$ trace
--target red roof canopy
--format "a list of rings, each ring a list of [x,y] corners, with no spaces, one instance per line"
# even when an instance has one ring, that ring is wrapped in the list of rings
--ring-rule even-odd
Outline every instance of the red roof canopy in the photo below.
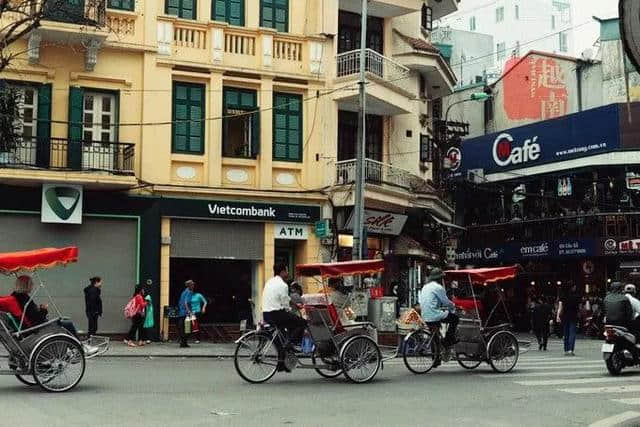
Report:
[[[515,264],[514,266],[491,268],[484,268],[461,270],[450,270],[444,272],[446,278],[452,280],[465,280],[470,278],[473,283],[481,284],[494,282],[511,279],[515,278],[521,268]]]
[[[374,274],[384,271],[384,260],[363,260],[361,261],[352,261],[333,263],[321,263],[301,265],[296,266],[296,274],[303,277],[320,276],[324,278],[335,278],[353,275]]]
[[[12,273],[25,270],[31,271],[44,268],[51,268],[60,265],[65,265],[72,262],[76,262],[78,257],[78,251],[77,247],[69,247],[65,248],[47,248],[28,251],[24,251],[9,253],[0,253],[0,272],[6,274]]]

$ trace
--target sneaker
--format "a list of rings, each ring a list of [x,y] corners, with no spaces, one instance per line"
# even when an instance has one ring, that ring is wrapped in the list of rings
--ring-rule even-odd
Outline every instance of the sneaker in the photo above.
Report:
[[[97,354],[100,350],[99,347],[88,345],[90,344],[83,344],[83,348],[85,353],[85,356],[90,357]]]
[[[570,351],[569,354],[571,356],[575,356],[575,355],[574,351]]]
[[[201,341],[197,340],[196,339],[195,344],[200,344],[200,342]]]
[[[565,351],[564,354],[564,356],[570,356],[570,352],[569,351]]]
[[[147,345],[152,343],[152,341],[148,340],[147,341],[146,339],[145,344],[147,344]]]

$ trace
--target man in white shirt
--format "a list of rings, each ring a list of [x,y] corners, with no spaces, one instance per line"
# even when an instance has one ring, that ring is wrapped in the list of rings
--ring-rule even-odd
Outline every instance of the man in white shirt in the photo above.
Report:
[[[279,328],[279,329],[288,331],[290,343],[297,344],[301,342],[304,331],[306,327],[306,321],[288,310],[292,306],[289,294],[289,288],[285,281],[288,277],[288,267],[284,264],[277,264],[273,267],[275,276],[267,281],[263,290],[262,303],[263,317],[264,321]]]

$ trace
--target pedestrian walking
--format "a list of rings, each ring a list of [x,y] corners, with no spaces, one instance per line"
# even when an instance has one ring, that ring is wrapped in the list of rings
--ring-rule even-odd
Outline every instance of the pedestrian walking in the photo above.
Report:
[[[563,325],[562,326],[564,341],[564,348],[565,356],[575,356],[575,345],[578,316],[578,312],[580,300],[576,292],[576,285],[570,281],[559,303],[558,312],[556,320]]]
[[[547,351],[547,346],[550,327],[550,321],[552,317],[552,307],[544,297],[539,297],[533,309],[532,318],[533,329],[537,339],[539,350],[543,351]]]
[[[180,296],[179,303],[178,332],[180,340],[180,348],[186,348],[190,346],[187,343],[189,336],[185,329],[185,321],[187,317],[192,315],[191,302],[193,298],[193,293],[196,283],[192,280],[187,280],[185,283],[185,288]]]
[[[206,311],[207,306],[208,302],[206,298],[199,292],[194,292],[191,301],[191,309],[193,313],[196,317],[199,324],[202,324],[201,320]],[[195,337],[195,343],[199,345],[201,338],[201,331],[200,329],[194,333]]]
[[[154,313],[152,299],[151,295],[146,293],[145,297],[146,307],[145,314],[145,318],[143,326],[145,342],[147,344],[152,344],[150,339],[154,325],[155,325],[154,320]]]
[[[132,324],[125,343],[131,347],[142,346],[144,345],[143,328],[145,317],[146,308],[145,293],[144,289],[142,285],[137,285],[131,300],[129,302],[125,308],[125,316],[131,319]],[[136,338],[138,339],[138,343],[136,344]]]
[[[85,301],[85,310],[88,321],[88,336],[90,337],[96,334],[98,327],[98,319],[102,314],[102,301],[101,296],[102,278],[95,276],[90,278],[90,284],[84,289]]]

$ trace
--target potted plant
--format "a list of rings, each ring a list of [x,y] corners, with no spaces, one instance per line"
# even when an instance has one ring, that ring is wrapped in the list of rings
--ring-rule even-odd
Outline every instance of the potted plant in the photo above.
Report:
[[[0,165],[5,164],[11,164],[15,162],[15,152],[20,140],[19,132],[21,115],[20,110],[19,95],[17,90],[5,84],[0,87]]]

